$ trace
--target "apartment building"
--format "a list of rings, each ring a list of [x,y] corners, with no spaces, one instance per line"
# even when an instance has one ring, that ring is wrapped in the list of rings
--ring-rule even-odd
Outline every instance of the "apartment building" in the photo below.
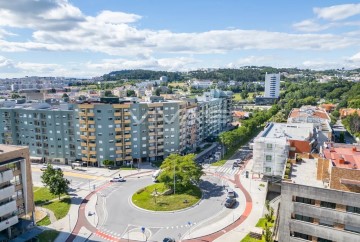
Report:
[[[230,126],[232,118],[232,107],[231,92],[214,91],[209,93],[199,101],[175,100],[165,100],[161,97],[149,97],[147,101],[127,100],[121,100],[117,98],[101,98],[100,101],[77,104],[52,105],[45,103],[31,103],[17,104],[13,102],[3,102],[0,109],[0,141],[5,144],[29,145],[31,158],[43,161],[59,162],[68,164],[76,160],[80,160],[94,166],[101,166],[103,160],[107,159],[115,161],[117,165],[126,163],[161,160],[173,152],[186,153],[193,152],[197,146],[205,139],[218,134]]]
[[[285,168],[285,164],[289,155],[290,154],[294,155],[295,151],[297,153],[310,152],[316,143],[314,124],[297,124],[275,123],[269,123],[264,129],[254,140],[253,151],[253,156],[254,164],[252,170],[255,173],[261,174],[265,176],[282,176]]]
[[[278,241],[288,241],[292,242],[309,241],[334,242],[343,241],[360,241],[360,150],[360,146],[329,144],[324,147],[323,153],[319,156],[308,154],[308,158],[303,158],[293,165],[290,179],[284,179],[282,183],[280,209],[278,232],[279,237]]]
[[[280,94],[280,73],[276,74],[270,74],[266,73],[265,78],[265,92],[264,97],[267,98],[278,98]]]
[[[25,147],[5,145],[0,145],[0,237],[1,241],[8,241],[16,237],[25,231],[29,226],[33,224],[33,218],[34,206],[32,184],[32,177],[30,163],[29,149]]]
[[[67,104],[55,106],[45,103],[31,103],[17,104],[14,102],[4,102],[0,108],[0,139],[2,144],[8,144],[28,146],[30,151],[30,155],[32,159],[43,158],[47,161],[61,162],[67,164],[75,160],[76,154],[76,147],[80,146],[78,134],[75,130],[78,130],[76,115],[71,104]]]

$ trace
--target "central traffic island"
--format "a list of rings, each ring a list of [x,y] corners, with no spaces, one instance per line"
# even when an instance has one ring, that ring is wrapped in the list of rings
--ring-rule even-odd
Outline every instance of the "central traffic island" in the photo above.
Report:
[[[142,209],[153,211],[173,211],[185,209],[191,207],[199,202],[201,198],[202,194],[201,190],[197,186],[193,185],[188,186],[186,189],[178,190],[174,195],[173,189],[169,189],[164,183],[156,183],[138,190],[138,191],[133,194],[132,199],[132,203],[136,206]]]

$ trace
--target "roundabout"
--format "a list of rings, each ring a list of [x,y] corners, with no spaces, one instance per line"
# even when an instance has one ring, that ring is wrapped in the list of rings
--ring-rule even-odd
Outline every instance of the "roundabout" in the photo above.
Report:
[[[98,223],[94,225],[100,233],[112,235],[112,241],[131,240],[145,241],[144,238],[153,241],[162,241],[163,238],[170,237],[177,240],[203,236],[209,234],[209,230],[215,232],[231,224],[238,219],[245,209],[246,204],[244,195],[238,191],[237,203],[234,208],[230,209],[224,207],[224,202],[226,197],[228,184],[226,180],[211,175],[209,176],[203,176],[200,185],[202,192],[202,196],[199,202],[191,203],[188,208],[175,211],[150,211],[139,208],[132,203],[133,194],[147,186],[154,184],[149,176],[136,178],[129,178],[125,183],[114,183],[99,192],[97,198],[96,213],[99,218]],[[222,220],[221,228],[214,227],[214,223]]]

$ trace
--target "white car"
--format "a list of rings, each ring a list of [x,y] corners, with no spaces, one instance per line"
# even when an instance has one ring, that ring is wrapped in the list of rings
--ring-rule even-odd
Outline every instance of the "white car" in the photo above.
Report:
[[[45,171],[47,169],[48,165],[47,164],[43,164],[41,168],[40,169],[41,171]]]
[[[110,182],[125,182],[125,179],[122,177],[115,177],[111,179]]]

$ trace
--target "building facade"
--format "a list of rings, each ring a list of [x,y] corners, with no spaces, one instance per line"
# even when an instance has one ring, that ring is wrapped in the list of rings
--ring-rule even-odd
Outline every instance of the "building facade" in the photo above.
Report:
[[[0,234],[1,238],[7,238],[3,241],[10,241],[7,239],[12,239],[19,235],[26,230],[28,226],[33,224],[33,218],[34,206],[32,184],[32,177],[30,163],[29,149],[26,147],[4,145],[0,145]]]
[[[280,73],[276,74],[270,74],[266,73],[265,78],[265,92],[264,97],[269,98],[278,98],[280,94]]]
[[[305,241],[319,241],[323,242],[344,241],[360,241],[360,195],[359,191],[360,181],[360,173],[358,169],[353,169],[343,168],[341,175],[344,176],[339,179],[338,175],[329,170],[329,163],[327,159],[313,157],[309,159],[304,158],[299,162],[293,165],[290,179],[285,179],[282,183],[279,222],[279,241],[288,241],[292,242]],[[343,181],[343,186],[347,188],[344,191],[341,186],[331,187],[331,179]],[[330,177],[322,173],[327,173],[330,172]]]
[[[231,92],[214,91],[207,94],[202,100],[189,102],[185,100],[165,100],[161,97],[150,97],[147,102],[140,101],[122,100],[115,98],[104,98],[98,102],[75,104],[52,105],[44,103],[28,104],[30,103],[16,104],[12,102],[4,102],[0,108],[0,139],[3,144],[12,144],[29,146],[31,158],[43,161],[57,162],[69,164],[76,160],[80,160],[94,166],[101,166],[103,160],[113,160],[118,165],[126,163],[161,160],[172,153],[186,153],[193,152],[198,145],[206,138],[217,135],[231,125],[232,117],[232,103]]]

